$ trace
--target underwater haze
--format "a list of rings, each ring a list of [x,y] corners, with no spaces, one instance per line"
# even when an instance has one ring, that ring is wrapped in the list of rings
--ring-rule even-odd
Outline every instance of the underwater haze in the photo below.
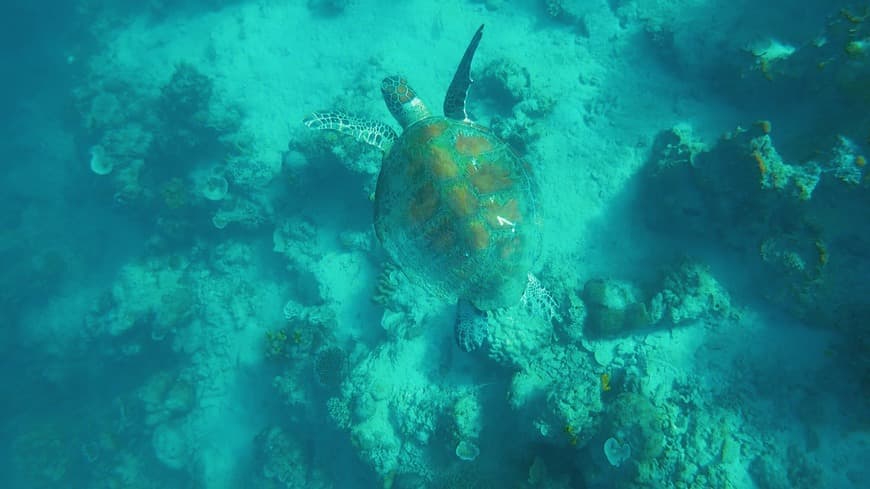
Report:
[[[0,487],[19,489],[441,489],[452,488],[639,489],[862,489],[870,484],[870,30],[870,3],[858,1],[568,0],[73,0],[66,2],[6,0],[0,22],[3,175],[0,179],[0,360]]]

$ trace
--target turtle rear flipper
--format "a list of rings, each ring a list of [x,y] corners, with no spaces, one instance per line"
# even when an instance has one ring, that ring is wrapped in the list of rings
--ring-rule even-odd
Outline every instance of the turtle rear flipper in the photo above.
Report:
[[[394,130],[386,124],[376,121],[369,120],[338,111],[329,111],[327,112],[315,112],[305,118],[303,122],[308,128],[319,130],[330,130],[349,135],[360,141],[378,148],[386,153],[398,137]]]
[[[488,324],[488,319],[486,313],[478,309],[474,306],[468,300],[460,299],[457,304],[454,326],[454,333],[456,342],[460,349],[466,352],[470,352],[479,348],[483,343],[487,336]]]
[[[465,52],[455,73],[444,100],[444,113],[447,118],[463,121],[469,121],[465,107],[465,103],[468,89],[472,82],[470,75],[470,69],[472,60],[476,50],[482,38],[484,25],[481,25],[474,35]]]

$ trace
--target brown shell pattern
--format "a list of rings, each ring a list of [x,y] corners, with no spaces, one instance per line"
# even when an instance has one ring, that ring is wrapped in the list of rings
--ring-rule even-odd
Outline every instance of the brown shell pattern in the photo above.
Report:
[[[483,310],[512,305],[519,300],[540,247],[540,236],[535,206],[535,188],[529,170],[507,145],[482,126],[440,117],[431,117],[409,126],[384,159],[377,186],[375,202],[375,230],[387,253],[411,278],[440,296],[455,299],[464,297]]]

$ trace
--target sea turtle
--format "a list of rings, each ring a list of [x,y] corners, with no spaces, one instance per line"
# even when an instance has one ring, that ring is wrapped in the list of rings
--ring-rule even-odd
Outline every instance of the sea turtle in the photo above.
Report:
[[[480,345],[485,335],[485,311],[517,304],[527,283],[527,274],[538,255],[540,240],[536,210],[536,187],[528,168],[508,145],[486,128],[471,121],[465,111],[465,99],[471,82],[469,66],[484,32],[481,24],[463,55],[444,99],[444,117],[433,115],[403,77],[391,76],[384,79],[380,87],[387,107],[404,130],[400,136],[387,124],[367,120],[341,112],[315,112],[303,121],[308,128],[339,131],[381,149],[384,155],[375,193],[374,225],[377,236],[389,256],[411,280],[438,295],[458,302],[456,329],[459,346],[468,351]]]

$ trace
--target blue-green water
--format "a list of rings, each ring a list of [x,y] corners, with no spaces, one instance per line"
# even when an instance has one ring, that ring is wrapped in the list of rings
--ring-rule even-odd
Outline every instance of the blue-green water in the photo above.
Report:
[[[870,6],[857,2],[772,3],[683,1],[457,0],[393,4],[376,0],[113,2],[6,2],[0,26],[3,62],[0,235],[0,351],[3,361],[0,486],[14,488],[844,488],[866,487],[870,454],[870,169]],[[383,77],[400,73],[435,116],[469,40],[481,23],[487,25],[473,62],[466,110],[472,122],[489,129],[492,139],[475,137],[467,122],[453,121],[442,138],[418,141],[390,180],[409,190],[394,203],[400,238],[377,236],[373,226],[383,150],[331,131],[311,131],[301,122],[314,111],[337,110],[403,131],[387,110],[380,92]],[[517,280],[527,286],[505,307],[461,314],[485,325],[460,349],[455,336],[458,299],[474,300]],[[509,267],[521,246],[540,240],[539,258],[530,266]],[[432,267],[398,253],[414,233]],[[487,290],[444,291],[433,285],[448,276]],[[501,140],[514,152],[496,153]]]

